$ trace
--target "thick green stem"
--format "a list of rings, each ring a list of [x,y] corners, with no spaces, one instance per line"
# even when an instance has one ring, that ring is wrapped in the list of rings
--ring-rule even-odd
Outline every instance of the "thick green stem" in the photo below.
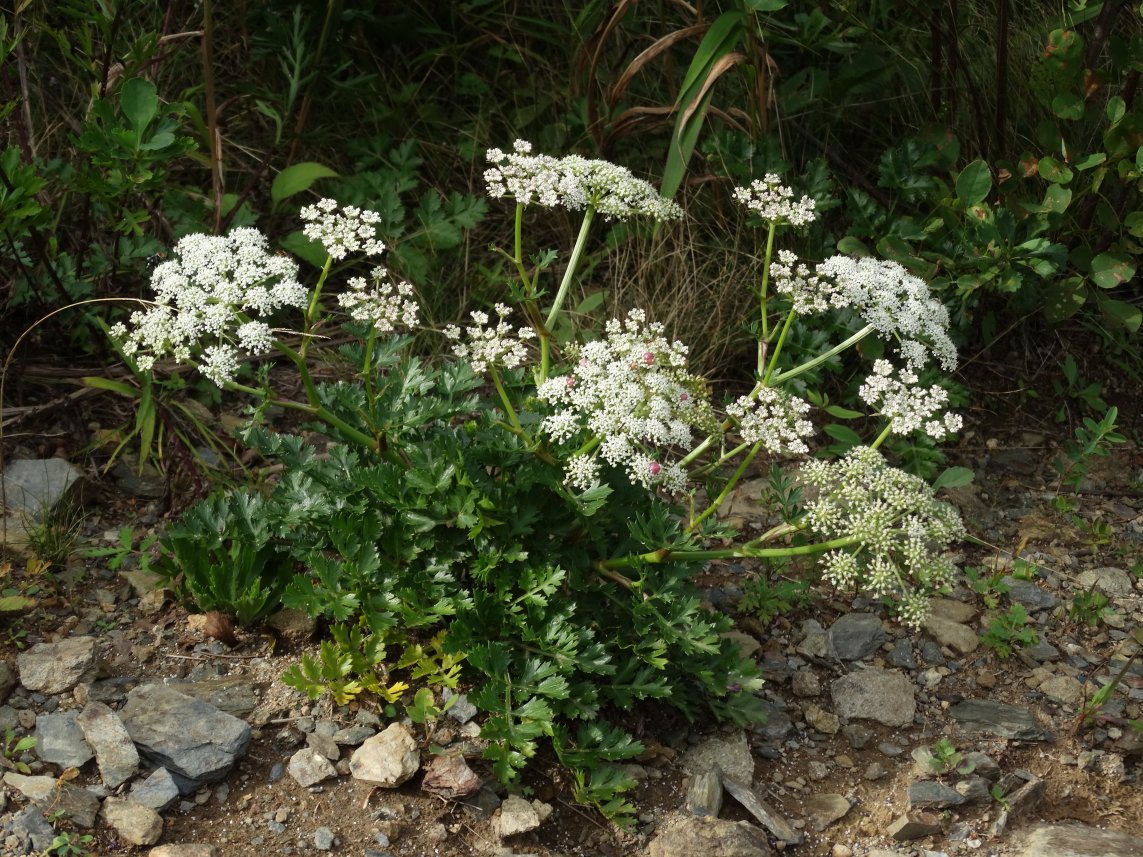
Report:
[[[718,509],[738,483],[748,466],[761,448],[761,443],[757,442],[752,447],[749,453],[745,456],[732,476],[727,482],[720,493],[698,517],[693,520],[685,530],[690,533]]]
[[[536,382],[540,384],[547,380],[551,363],[551,331],[561,311],[572,281],[577,270],[585,247],[588,233],[595,214],[594,206],[589,205],[585,211],[578,235],[552,306],[540,332],[541,363]]]
[[[769,226],[761,283],[759,290],[761,333],[758,346],[757,374],[761,376],[765,368],[766,345],[769,339],[768,316],[768,286],[771,262],[777,227],[776,223],[771,222]]]
[[[494,365],[490,365],[489,368],[494,385],[500,398],[506,414],[513,429],[525,436],[524,431],[514,408],[500,377],[499,373]]]
[[[790,379],[798,376],[820,365],[836,355],[855,345],[875,330],[872,325],[868,325],[841,343],[809,361],[785,372],[779,373],[770,378],[771,386],[776,386]]]
[[[522,230],[523,214],[526,207],[518,202],[515,209],[514,224],[514,250],[512,260],[516,267],[525,295],[531,297],[534,284],[529,278],[527,270],[524,264],[522,244]]]
[[[773,352],[769,359],[769,362],[761,383],[763,387],[768,386],[769,381],[774,372],[777,365],[778,358],[781,352],[789,329],[796,314],[795,310],[791,308],[786,318]]]
[[[336,428],[360,446],[375,451],[379,450],[380,445],[377,439],[353,427],[320,405],[314,405],[271,396],[268,399],[269,404],[306,413]],[[260,399],[267,400],[266,392],[234,381],[227,381],[224,385],[228,390],[244,393]]]
[[[893,423],[892,418],[873,443],[870,445],[872,449],[876,449],[881,446],[891,433]]]
[[[846,536],[815,544],[769,548],[754,548],[747,546],[713,550],[674,550],[663,548],[651,552],[607,560],[598,561],[595,569],[612,571],[644,564],[661,564],[674,561],[689,562],[700,562],[710,560],[740,558],[768,558],[810,555],[847,547],[859,543],[859,538],[852,536]]]
[[[304,338],[299,351],[300,356],[304,359],[308,350],[309,343],[312,336],[312,331],[319,308],[321,293],[331,268],[333,258],[327,255],[322,271],[314,288],[309,304],[305,313],[303,330]]]

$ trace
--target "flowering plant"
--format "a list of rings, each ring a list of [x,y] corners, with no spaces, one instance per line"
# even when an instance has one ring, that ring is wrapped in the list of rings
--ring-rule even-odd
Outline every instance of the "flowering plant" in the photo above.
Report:
[[[184,238],[155,273],[156,302],[113,332],[136,361],[166,357],[195,364],[219,386],[299,411],[321,424],[334,442],[323,457],[300,439],[266,429],[258,408],[244,436],[249,445],[283,463],[282,476],[256,504],[215,504],[200,540],[212,550],[257,530],[258,546],[295,564],[282,601],[333,621],[406,636],[443,631],[443,651],[464,657],[495,771],[505,780],[517,775],[545,735],[574,774],[579,798],[619,817],[631,808],[615,795],[632,784],[612,764],[640,753],[639,744],[607,722],[607,711],[658,697],[686,712],[747,721],[761,717],[758,668],[727,635],[729,618],[702,608],[692,576],[711,559],[820,556],[826,579],[885,597],[911,625],[924,619],[928,592],[947,583],[955,569],[942,552],[964,532],[958,515],[922,481],[890,466],[877,449],[892,434],[924,432],[940,440],[960,428],[941,386],[921,386],[918,373],[929,364],[956,365],[945,311],[920,281],[893,263],[835,257],[812,267],[783,250],[773,259],[777,231],[812,221],[815,207],[770,175],[735,194],[768,231],[759,282],[755,384],[719,413],[709,385],[687,368],[687,349],[638,307],[607,323],[599,335],[559,349],[551,336],[575,278],[594,217],[678,219],[682,210],[626,171],[607,162],[536,155],[520,140],[510,154],[489,151],[488,195],[514,203],[513,246],[501,251],[518,277],[506,302],[443,331],[456,359],[429,363],[407,353],[418,318],[414,289],[375,266],[369,278],[351,277],[337,299],[360,343],[341,349],[346,381],[314,383],[308,353],[331,316],[322,301],[336,261],[382,253],[373,213],[324,200],[301,211],[307,234],[328,253],[313,290],[301,289],[296,263],[270,252],[254,230]],[[833,462],[810,459],[814,412],[788,382],[874,334],[898,346],[899,362],[877,360],[859,395],[885,423],[875,440]],[[739,541],[716,513],[758,457],[803,462],[795,470],[809,500],[758,538]],[[554,295],[539,288],[550,257],[526,262],[522,229],[529,208],[562,207],[583,217]],[[783,363],[783,345],[794,322],[845,308],[865,324],[850,337],[798,366]],[[236,378],[241,356],[274,349],[297,368],[306,400],[294,401]],[[255,509],[261,525],[221,520],[230,509]],[[287,309],[301,313],[297,330],[273,326],[272,316]],[[180,552],[195,540],[193,513],[178,530]]]

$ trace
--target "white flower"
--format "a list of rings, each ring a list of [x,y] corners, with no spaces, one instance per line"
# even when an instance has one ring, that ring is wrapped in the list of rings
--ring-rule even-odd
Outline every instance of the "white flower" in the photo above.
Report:
[[[676,203],[663,197],[648,183],[634,177],[629,170],[606,161],[572,155],[559,159],[545,155],[533,155],[531,143],[518,139],[510,155],[497,148],[489,149],[485,155],[491,166],[484,173],[488,195],[494,198],[510,197],[520,204],[581,210],[590,205],[608,219],[625,218],[636,215],[649,216],[659,221],[681,218],[682,210]]]
[[[537,397],[553,406],[553,413],[543,421],[542,430],[557,442],[569,442],[582,432],[600,441],[597,455],[610,465],[624,470],[632,483],[678,491],[685,487],[686,475],[680,466],[665,460],[667,451],[691,446],[693,426],[709,430],[717,423],[705,398],[705,384],[686,370],[687,349],[683,344],[666,340],[661,323],[647,323],[644,311],[634,309],[623,322],[612,318],[605,327],[605,338],[570,349],[572,372],[550,378],[538,388]]]
[[[349,290],[338,295],[338,302],[355,320],[369,323],[380,333],[392,332],[399,327],[410,329],[417,326],[419,309],[418,304],[410,297],[415,293],[409,282],[391,283],[386,268],[378,266],[371,271],[372,288],[360,277],[351,277],[348,282]]]
[[[535,332],[529,327],[514,328],[506,320],[512,309],[506,305],[499,303],[494,306],[499,319],[495,326],[490,326],[488,314],[478,310],[471,313],[474,325],[465,328],[464,335],[467,341],[461,341],[461,329],[454,325],[449,325],[444,332],[446,337],[457,342],[452,351],[456,356],[469,362],[476,373],[484,373],[491,366],[503,366],[510,369],[522,365],[527,359],[528,351],[526,340],[534,338]]]
[[[598,459],[589,455],[574,455],[565,462],[565,480],[568,485],[578,490],[583,491],[591,487],[599,481],[599,466]]]
[[[813,424],[803,417],[811,410],[808,403],[775,388],[766,387],[759,391],[755,399],[743,396],[727,407],[727,414],[739,422],[739,434],[746,443],[761,443],[766,450],[775,455],[785,453],[806,454],[810,451],[802,438],[813,435]]]
[[[351,254],[359,252],[367,256],[380,255],[384,249],[384,244],[376,238],[376,225],[382,219],[377,212],[346,205],[339,210],[337,201],[330,199],[322,199],[318,203],[301,208],[300,216],[305,223],[303,233],[307,238],[321,243],[333,260],[340,260]]]
[[[838,306],[840,302],[835,296],[838,290],[832,280],[820,276],[813,271],[792,252],[787,250],[778,250],[778,260],[771,263],[770,272],[771,280],[775,291],[786,296],[791,300],[794,310],[803,315],[822,313]]]
[[[190,360],[195,353],[201,353],[200,370],[219,386],[232,379],[242,355],[261,353],[273,347],[272,331],[266,323],[250,316],[269,314],[286,307],[305,308],[309,292],[297,281],[297,264],[290,259],[270,252],[266,238],[255,229],[242,227],[225,236],[189,235],[177,242],[171,259],[158,265],[152,274],[153,302],[147,309],[132,313],[129,325],[119,323],[110,330],[125,354],[133,358],[141,370],[150,370],[158,359],[169,356],[182,363]]]
[[[916,627],[928,612],[926,593],[937,590],[952,580],[957,568],[943,555],[953,541],[963,538],[965,531],[961,517],[951,505],[936,500],[932,488],[918,477],[889,466],[875,449],[859,446],[833,462],[810,460],[801,467],[801,478],[818,496],[807,504],[806,521],[810,529],[826,540],[851,539],[854,544],[825,553],[821,561],[826,578],[840,587],[855,584],[874,595],[893,598],[903,621]]]
[[[858,391],[861,399],[891,421],[891,434],[907,435],[921,429],[935,440],[942,440],[960,430],[964,422],[958,414],[945,413],[940,419],[933,419],[948,406],[948,392],[940,386],[920,387],[918,377],[906,368],[900,369],[894,379],[892,363],[879,358],[874,364],[874,370]]]
[[[816,219],[816,201],[806,195],[795,201],[793,189],[782,185],[779,175],[770,173],[760,180],[756,180],[747,188],[739,187],[734,190],[735,198],[765,221],[775,224],[788,224],[794,226],[806,225]]]

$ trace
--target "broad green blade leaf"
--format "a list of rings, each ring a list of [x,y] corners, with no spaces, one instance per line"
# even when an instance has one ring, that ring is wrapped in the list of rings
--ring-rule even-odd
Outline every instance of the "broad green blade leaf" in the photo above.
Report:
[[[1091,267],[1091,278],[1096,285],[1104,289],[1113,288],[1129,280],[1134,276],[1136,269],[1135,263],[1128,255],[1116,253],[1101,253],[1092,260]]]
[[[970,484],[974,479],[974,473],[971,469],[963,467],[950,467],[943,471],[934,482],[932,486],[933,490],[937,490],[941,488],[951,488],[960,487]]]
[[[133,398],[139,397],[141,391],[138,387],[122,382],[97,376],[85,376],[81,380],[84,385],[94,388],[114,392],[126,397]]]
[[[1038,161],[1038,172],[1041,177],[1049,182],[1061,184],[1065,184],[1071,181],[1073,174],[1070,168],[1049,156],[1045,156]]]
[[[992,185],[992,175],[986,162],[981,159],[977,159],[966,166],[958,176],[955,183],[957,196],[961,203],[967,207],[979,204],[987,197]]]
[[[132,78],[124,83],[120,92],[120,102],[123,113],[134,129],[137,137],[155,117],[158,111],[159,101],[154,85],[143,78]]]
[[[1063,93],[1053,97],[1052,110],[1057,117],[1067,120],[1077,120],[1082,119],[1084,112],[1084,101],[1078,94],[1070,93]]]
[[[1129,302],[1110,299],[1104,299],[1100,301],[1100,311],[1130,332],[1135,333],[1139,331],[1143,317],[1143,310]]]
[[[275,205],[284,200],[311,187],[315,181],[323,178],[338,177],[337,173],[324,165],[314,162],[302,162],[286,168],[277,175],[272,183],[271,192],[272,201]]]

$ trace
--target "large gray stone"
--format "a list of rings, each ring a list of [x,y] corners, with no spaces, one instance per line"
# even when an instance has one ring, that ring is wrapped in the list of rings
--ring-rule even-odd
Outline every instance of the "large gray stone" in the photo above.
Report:
[[[135,802],[161,812],[175,803],[180,795],[180,791],[171,774],[164,768],[158,768],[144,780],[133,785],[130,796]]]
[[[707,738],[694,746],[683,757],[682,764],[685,770],[693,775],[701,774],[716,768],[726,775],[734,778],[740,782],[748,784],[753,781],[754,771],[754,762],[745,731],[737,730],[729,735],[718,735]]]
[[[288,765],[288,772],[292,778],[304,787],[309,787],[338,775],[333,763],[309,747],[298,750],[291,758]]]
[[[1016,836],[1022,844],[1018,857],[1111,857],[1143,857],[1143,839],[1117,831],[1111,831],[1080,824],[1056,824],[1038,826]]]
[[[99,806],[99,800],[93,793],[67,782],[61,782],[52,776],[26,776],[13,772],[5,773],[3,780],[5,784],[17,790],[47,814],[58,812],[64,817],[80,827],[89,828],[94,825]]]
[[[851,613],[842,616],[831,625],[828,632],[829,645],[834,657],[843,660],[859,660],[868,656],[878,650],[887,641],[888,637],[882,626],[881,620],[873,614],[859,613]]]
[[[109,788],[113,789],[125,782],[135,773],[141,758],[128,732],[117,714],[104,703],[91,700],[78,717],[78,724],[88,743],[94,750],[102,781]]]
[[[1039,587],[1033,581],[1020,579],[1010,576],[1005,576],[1001,581],[1009,587],[1008,596],[1014,602],[1020,603],[1030,610],[1053,609],[1060,604],[1059,598],[1052,593]]]
[[[29,805],[22,811],[13,816],[3,829],[5,836],[15,836],[18,841],[16,854],[41,854],[47,851],[55,837],[55,831],[46,819],[42,811],[36,805]]]
[[[922,628],[940,644],[955,650],[962,654],[969,654],[979,646],[979,638],[975,631],[967,625],[951,621],[936,615],[929,615],[922,623]]]
[[[10,664],[6,661],[0,661],[0,703],[5,702],[17,683],[17,677]]]
[[[839,794],[822,794],[812,796],[805,801],[804,809],[815,831],[821,832],[847,814],[852,805],[848,799]]]
[[[77,722],[78,711],[71,711],[41,715],[37,718],[34,736],[36,740],[35,752],[43,761],[65,768],[80,767],[93,757],[93,750],[85,740],[83,733]]]
[[[907,787],[907,797],[911,808],[933,808],[942,809],[959,805],[965,802],[965,796],[953,788],[942,783],[930,780],[925,780],[912,783]]]
[[[137,803],[132,800],[110,796],[103,801],[101,814],[105,822],[116,831],[121,839],[132,845],[152,845],[158,841],[163,832],[163,820],[155,810]]]
[[[552,807],[538,800],[529,801],[517,795],[509,795],[491,820],[492,833],[502,839],[537,829],[552,812]]]
[[[679,814],[668,818],[662,823],[647,849],[648,857],[754,857],[772,857],[773,852],[769,845],[767,836],[762,830],[744,821],[735,822],[716,818],[689,816]]]
[[[912,723],[916,710],[913,684],[899,672],[867,667],[842,676],[832,682],[831,689],[835,713],[844,718],[873,720],[887,726],[901,727]]]
[[[205,701],[192,698],[161,684],[146,684],[132,690],[120,715],[124,726],[144,758],[156,765],[198,783],[211,782],[223,778],[248,747],[251,730],[247,723],[219,710]]]
[[[1132,578],[1125,570],[1114,567],[1103,567],[1083,571],[1078,575],[1078,587],[1086,591],[1094,588],[1101,591],[1107,595],[1115,597],[1128,597],[1134,595],[1134,586]]]
[[[82,477],[82,472],[65,460],[58,458],[11,461],[0,476],[3,486],[3,499],[8,511],[0,521],[0,542],[13,551],[22,554],[28,549],[28,531],[47,516]]]
[[[46,695],[57,695],[72,690],[84,677],[94,676],[95,652],[95,638],[90,636],[79,636],[52,643],[40,643],[17,655],[17,666],[21,684],[29,690],[41,692]]]
[[[951,707],[949,713],[966,731],[989,734],[1009,739],[1029,741],[1039,741],[1048,740],[1049,736],[1037,722],[1029,710],[989,700],[966,700]]]
[[[188,696],[203,700],[220,710],[238,717],[244,717],[254,710],[258,703],[258,697],[248,678],[241,676],[223,676],[197,681],[170,682],[168,686]]]
[[[354,778],[371,784],[389,788],[395,788],[410,779],[420,768],[420,757],[416,741],[402,723],[392,723],[383,731],[365,741],[353,754],[350,761],[350,770]]]

